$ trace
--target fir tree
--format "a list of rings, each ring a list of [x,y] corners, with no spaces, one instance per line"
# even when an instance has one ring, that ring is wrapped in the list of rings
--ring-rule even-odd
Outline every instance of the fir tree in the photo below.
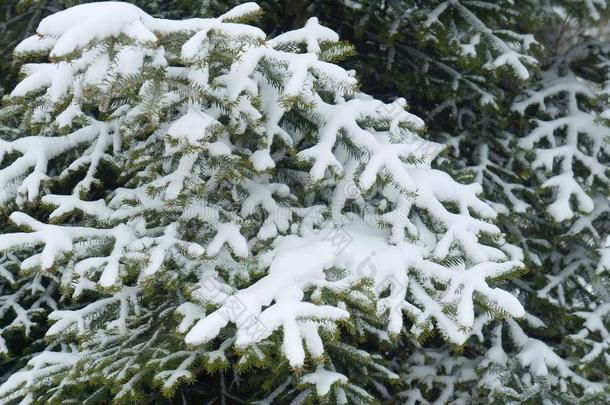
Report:
[[[34,34],[39,23],[44,17],[64,9],[78,4],[92,2],[88,0],[4,0],[0,8],[0,85],[6,90],[12,89],[17,83],[17,76],[19,69],[19,61],[11,60],[12,51],[14,47],[26,38]],[[131,2],[154,16],[178,19],[192,17],[213,16],[226,11],[233,5],[238,5],[240,1],[226,1],[218,2],[214,0],[140,0]]]
[[[458,353],[432,338],[420,345],[407,342],[396,352],[396,370],[411,387],[399,395],[410,401],[488,401],[490,393],[497,402],[541,402],[608,401],[607,328],[608,276],[598,259],[608,233],[608,129],[606,120],[607,36],[602,24],[608,13],[607,2],[481,2],[459,1],[411,2],[347,2],[341,13],[316,13],[328,15],[329,23],[356,43],[360,56],[354,63],[378,94],[389,94],[397,88],[412,102],[413,108],[429,125],[430,138],[451,144],[451,154],[435,161],[457,176],[471,174],[484,188],[486,201],[500,213],[499,223],[510,241],[522,252],[529,274],[505,287],[517,294],[528,312],[522,320],[499,324],[484,316],[477,319],[478,331]]]
[[[260,29],[238,22],[259,13],[259,7],[248,2],[216,18],[177,21],[155,18],[126,3],[96,3],[77,6],[43,19],[35,35],[20,43],[15,52],[44,60],[23,65],[24,78],[6,100],[0,178],[6,223],[19,228],[0,235],[0,249],[12,260],[12,271],[49,277],[58,286],[57,305],[50,314],[44,349],[32,356],[23,370],[12,374],[0,389],[3,400],[121,402],[154,398],[150,386],[171,397],[182,383],[208,371],[212,387],[203,397],[262,399],[296,403],[326,399],[339,403],[373,402],[398,375],[388,369],[380,348],[393,342],[407,324],[411,338],[437,331],[451,344],[462,345],[476,328],[475,313],[519,317],[525,314],[520,302],[509,293],[487,283],[518,273],[521,264],[492,221],[497,213],[479,198],[480,185],[459,183],[431,164],[443,147],[420,137],[424,122],[406,111],[403,98],[388,105],[360,92],[354,74],[332,63],[352,54],[352,48],[312,17],[302,28],[268,39]]]
[[[608,5],[605,0],[509,1],[269,1],[262,4],[266,15],[249,3],[227,13],[228,3],[134,1],[156,19],[127,4],[93,4],[70,9],[42,21],[35,36],[18,45],[16,55],[24,76],[0,111],[2,203],[0,257],[3,372],[8,380],[0,389],[3,401],[65,402],[154,401],[167,396],[185,401],[218,400],[228,403],[257,400],[263,403],[390,403],[607,403],[610,399],[610,274],[608,50]],[[34,26],[10,30],[7,42],[32,31],[46,6],[69,6],[50,2],[25,4]],[[162,19],[226,13],[218,18],[173,21]],[[268,33],[240,23],[255,16]],[[339,41],[339,36],[319,23],[316,16],[355,46]]]

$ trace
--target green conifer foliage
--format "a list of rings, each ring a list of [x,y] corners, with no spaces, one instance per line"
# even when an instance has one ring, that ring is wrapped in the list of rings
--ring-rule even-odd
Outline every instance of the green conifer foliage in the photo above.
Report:
[[[238,403],[543,403],[610,403],[610,205],[609,4],[604,0],[389,0],[265,1],[259,6],[243,2],[153,1],[84,4],[41,19],[72,4],[50,1],[6,3],[3,46],[13,47],[23,80],[8,79],[0,122],[0,353],[5,356],[0,401],[15,403],[123,403],[164,401]]]
[[[435,161],[457,176],[469,176],[483,185],[486,200],[501,214],[500,223],[509,240],[523,255],[529,274],[506,287],[518,295],[528,313],[522,320],[499,324],[482,315],[475,322],[480,328],[461,350],[447,351],[444,344],[431,336],[421,347],[408,342],[396,352],[396,364],[411,388],[400,395],[410,401],[487,401],[491,393],[495,401],[510,403],[528,401],[558,403],[608,400],[608,276],[599,259],[609,232],[608,147],[609,131],[605,117],[607,106],[607,33],[604,27],[608,12],[607,2],[551,1],[546,2],[404,1],[372,2],[346,2],[341,13],[328,13],[328,22],[356,44],[361,56],[352,62],[377,92],[389,96],[396,88],[411,101],[412,108],[429,125],[429,138],[449,143],[451,153]],[[524,65],[497,63],[505,60],[500,49],[516,57]],[[432,363],[439,366],[423,369]]]
[[[399,376],[388,369],[380,348],[393,342],[409,324],[408,336],[417,337],[435,331],[452,344],[464,344],[474,327],[475,313],[519,318],[525,312],[515,296],[488,283],[516,274],[522,266],[493,222],[496,212],[479,198],[480,185],[455,182],[446,172],[430,167],[443,146],[419,137],[424,122],[406,111],[404,98],[387,105],[359,91],[354,73],[333,64],[353,52],[336,34],[311,17],[303,27],[268,39],[262,30],[239,22],[260,13],[257,5],[247,2],[216,18],[173,20],[152,17],[133,5],[115,2],[83,4],[42,19],[36,34],[17,45],[16,54],[34,59],[22,67],[24,77],[7,98],[2,114],[7,129],[2,141],[1,198],[11,230],[0,236],[0,251],[13,256],[21,274],[54,275],[61,304],[49,312],[45,346],[0,387],[0,395],[6,400],[61,402],[67,399],[126,402],[151,398],[150,386],[169,398],[204,371],[212,374],[213,388],[204,398],[244,398],[304,402],[327,400],[339,403],[373,403]]]

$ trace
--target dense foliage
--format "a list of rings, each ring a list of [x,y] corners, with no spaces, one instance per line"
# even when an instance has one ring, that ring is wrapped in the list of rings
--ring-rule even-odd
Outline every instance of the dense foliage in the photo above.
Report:
[[[93,403],[174,400],[279,403],[477,403],[607,403],[610,399],[610,110],[608,103],[610,40],[606,27],[610,9],[604,0],[507,1],[267,1],[257,5],[209,1],[133,2],[147,12],[123,3],[92,3],[40,19],[72,3],[22,0],[4,5],[3,47],[16,49],[13,65],[1,61],[8,95],[0,112],[0,275],[2,279],[0,352],[6,357],[0,394],[4,401]],[[11,74],[23,63],[21,82]]]

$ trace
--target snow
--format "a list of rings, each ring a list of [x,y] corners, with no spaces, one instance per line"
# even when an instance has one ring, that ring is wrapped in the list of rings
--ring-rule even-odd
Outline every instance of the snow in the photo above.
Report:
[[[596,273],[601,274],[606,272],[610,273],[610,235],[608,235],[605,241],[602,246],[601,253],[601,257]]]
[[[272,158],[268,149],[260,150],[256,151],[250,156],[250,160],[252,163],[256,171],[261,172],[271,169],[275,167],[275,163]]]
[[[111,62],[107,53],[103,53],[98,56],[94,62],[90,65],[85,74],[84,80],[84,84],[95,85],[101,84],[110,68]]]
[[[145,23],[152,18],[135,6],[127,3],[109,1],[102,4],[96,3],[83,4],[68,9],[60,13],[53,14],[43,19],[38,26],[37,33],[42,36],[58,38],[49,55],[59,57],[67,55],[97,39],[101,39],[109,37],[117,37],[123,33],[139,41],[156,41],[156,36],[142,25],[141,20]]]
[[[206,20],[202,19],[196,24],[198,32],[183,44],[181,55],[185,60],[191,60],[200,57],[202,58],[206,56],[206,49],[205,44],[208,35],[211,30],[218,30],[223,32],[229,36],[240,37],[240,36],[251,37],[254,39],[263,40],[266,36],[260,29],[250,26],[238,24],[224,23],[220,19],[210,19]],[[162,27],[161,25],[161,31],[164,31]]]
[[[332,30],[326,27],[320,25],[317,17],[310,17],[303,28],[294,30],[277,36],[268,42],[270,46],[277,48],[290,43],[305,43],[307,46],[307,53],[320,54],[320,48],[319,43],[327,41],[335,42],[339,40],[338,35]]]
[[[610,331],[608,327],[608,320],[610,320],[610,303],[606,302],[597,307],[594,311],[589,312],[579,311],[574,314],[584,320],[583,328],[573,338],[578,341],[584,341],[591,345],[590,351],[580,360],[581,364],[587,364],[593,362],[596,358],[604,356],[607,358],[610,350]],[[594,338],[595,333],[599,335],[599,339]]]
[[[304,382],[310,384],[315,385],[317,395],[320,397],[326,396],[329,392],[332,385],[335,384],[343,384],[347,383],[347,378],[342,374],[324,369],[319,366],[316,371],[312,373],[304,375],[301,379]]]
[[[29,75],[15,87],[11,93],[11,97],[24,97],[29,93],[51,85],[54,78],[54,74],[57,70],[57,66],[50,64],[38,64],[25,65],[21,71]]]
[[[77,117],[83,117],[84,115],[80,108],[80,106],[76,104],[70,104],[62,113],[58,115],[55,121],[59,128],[69,127],[72,123]]]
[[[78,361],[82,359],[83,354],[79,353],[65,353],[45,351],[28,361],[28,366],[31,368],[12,374],[6,382],[0,386],[0,395],[4,396],[23,386],[27,387],[32,386],[40,379],[49,378],[63,371],[74,367]]]
[[[38,35],[35,35],[27,38],[17,45],[14,51],[15,55],[26,54],[43,52],[47,52],[52,48],[55,43],[55,39],[52,37],[42,37]]]
[[[407,111],[404,98],[387,105],[359,91],[355,73],[319,59],[322,43],[338,41],[338,35],[311,17],[303,28],[269,39],[260,29],[235,22],[260,11],[257,5],[248,2],[219,17],[171,21],[151,17],[133,5],[114,2],[87,3],[43,19],[36,36],[21,43],[20,52],[48,50],[51,63],[25,65],[25,78],[10,95],[13,101],[36,93],[33,113],[43,130],[12,140],[0,140],[0,159],[15,153],[17,157],[0,170],[1,200],[14,202],[18,208],[9,217],[23,231],[0,235],[0,251],[23,251],[22,270],[57,272],[69,298],[78,298],[91,289],[104,297],[73,308],[59,307],[51,313],[47,337],[60,340],[68,333],[106,345],[110,335],[132,332],[132,319],[152,313],[140,302],[150,282],[176,280],[177,303],[165,311],[180,318],[176,331],[190,348],[157,356],[154,364],[173,367],[156,371],[154,378],[166,391],[191,377],[200,356],[224,364],[229,350],[245,353],[281,336],[281,352],[293,369],[305,371],[300,380],[314,386],[318,397],[333,393],[341,404],[349,402],[351,393],[371,397],[330,366],[327,335],[339,334],[347,324],[388,342],[403,332],[406,315],[411,321],[411,334],[419,336],[434,326],[451,343],[463,345],[473,332],[480,333],[475,298],[516,319],[526,312],[514,293],[489,284],[521,267],[515,247],[500,249],[503,234],[493,222],[497,212],[479,197],[483,188],[478,184],[461,184],[431,165],[444,147],[420,137],[425,122]],[[96,176],[103,161],[122,169],[119,186],[98,197],[95,186],[112,183]],[[130,81],[138,81],[137,95],[108,105],[104,92]],[[343,349],[371,363],[378,374],[398,378],[365,350],[344,343]],[[345,295],[373,312],[382,326],[370,326],[345,299],[327,299]],[[219,72],[216,48],[228,45],[234,60]],[[53,194],[46,184],[74,177],[65,195]],[[26,203],[41,201],[50,212],[48,219],[32,215]],[[291,123],[292,109],[302,114],[313,130]],[[139,376],[129,371],[130,380],[118,395],[128,395]],[[521,55],[514,53],[501,63],[520,68]],[[109,319],[98,326],[93,320],[107,311]],[[467,53],[476,52],[478,41],[475,33]],[[310,358],[320,367],[310,373]],[[50,122],[61,131],[45,131]],[[464,368],[459,378],[473,378]],[[375,130],[367,122],[384,123]],[[110,37],[112,46],[99,45]],[[247,364],[246,354],[237,361]]]
[[[116,71],[122,75],[125,76],[133,75],[139,73],[142,67],[144,58],[144,54],[143,50],[137,47],[130,46],[122,48],[116,57]]]
[[[19,191],[26,193],[30,202],[39,195],[40,182],[45,178],[48,162],[55,157],[60,155],[70,148],[80,144],[92,141],[99,134],[100,128],[96,125],[91,125],[65,136],[52,138],[40,136],[31,136],[20,138],[12,142],[0,141],[0,158],[11,152],[17,152],[22,155],[11,165],[0,170],[0,186],[4,187],[8,184],[26,173],[30,169],[34,170],[25,177]],[[4,199],[0,191],[0,201]]]
[[[213,117],[202,111],[197,106],[193,106],[188,109],[188,112],[181,117],[175,122],[171,126],[168,130],[169,135],[177,139],[182,139],[186,140],[188,144],[195,146],[201,146],[201,141],[205,140],[208,136],[207,132],[210,128],[218,123]]]
[[[606,173],[608,167],[599,160],[604,154],[603,140],[607,135],[606,127],[599,125],[597,113],[588,111],[582,111],[578,101],[579,97],[593,98],[595,94],[592,84],[577,77],[573,73],[558,75],[559,66],[552,66],[543,79],[541,90],[530,91],[528,95],[513,105],[513,109],[524,115],[529,106],[537,105],[546,111],[547,104],[551,104],[554,98],[559,97],[565,100],[564,111],[535,122],[536,127],[518,142],[520,147],[535,150],[535,159],[532,163],[533,168],[543,172],[545,180],[541,187],[553,190],[554,194],[553,202],[548,206],[548,212],[558,222],[574,218],[575,209],[589,214],[594,208],[594,202],[586,190],[595,180],[610,186],[610,180]],[[577,165],[582,165],[588,172],[583,185],[574,174]],[[557,136],[561,130],[565,130],[566,137]],[[576,199],[576,207],[572,206],[571,200]],[[555,170],[555,161],[561,162]]]
[[[207,254],[214,256],[218,253],[225,243],[229,246],[232,252],[239,257],[248,257],[249,253],[249,249],[245,238],[241,235],[239,227],[235,224],[229,223],[220,223],[216,225],[217,234],[207,247]]]
[[[489,46],[493,52],[489,52],[483,57],[490,58],[484,67],[491,70],[495,70],[503,66],[509,66],[520,79],[525,80],[530,79],[530,73],[527,65],[537,65],[537,59],[529,55],[521,53],[514,49],[514,44],[508,41],[504,41],[501,34],[508,34],[499,30],[495,30],[487,26],[480,18],[461,2],[453,0],[443,1],[428,13],[428,17],[423,26],[430,27],[437,24],[443,25],[442,16],[451,12],[456,12],[460,18],[468,24],[470,31],[475,33],[471,38],[470,43],[466,45],[459,44],[463,54],[471,56],[477,56],[477,46],[484,40]],[[519,44],[523,50],[527,50],[535,41],[531,35],[521,35],[510,32],[512,39]]]
[[[450,340],[461,343],[468,337],[456,325],[472,326],[474,318],[472,296],[476,291],[517,318],[524,315],[523,307],[513,296],[502,290],[488,287],[486,280],[509,271],[520,264],[508,262],[501,264],[486,262],[467,270],[449,272],[440,266],[424,260],[414,249],[406,244],[395,246],[388,243],[386,235],[372,227],[361,224],[355,224],[343,229],[328,229],[308,237],[289,236],[276,239],[274,251],[268,255],[269,265],[268,275],[249,287],[237,293],[235,299],[251,310],[269,330],[266,335],[254,336],[248,333],[248,329],[238,330],[237,344],[247,345],[262,339],[282,324],[284,332],[284,349],[293,366],[303,365],[304,357],[301,340],[303,324],[291,320],[302,316],[323,319],[339,319],[349,314],[326,306],[317,306],[303,302],[303,288],[316,283],[333,284],[325,280],[324,271],[335,266],[349,270],[347,281],[371,276],[375,282],[375,290],[381,292],[389,281],[392,292],[388,303],[380,308],[390,310],[390,333],[399,333],[402,326],[402,307],[407,288],[411,288],[418,304],[432,306],[432,299],[419,287],[410,287],[406,270],[410,267],[422,269],[427,276],[451,284],[444,294],[446,301],[460,300],[460,309],[455,320],[448,317],[440,308],[428,315],[436,318]],[[204,343],[213,338],[228,321],[238,322],[237,318],[221,316],[222,307],[197,323],[186,336],[188,343]],[[349,245],[338,254],[333,244],[337,242],[335,232],[349,235],[352,239]],[[376,252],[372,272],[363,272],[370,252]],[[420,322],[425,322],[426,318],[420,317]],[[306,333],[311,336],[312,332],[309,328]]]
[[[246,2],[235,7],[223,14],[218,19],[222,21],[230,21],[242,19],[252,15],[255,15],[261,12],[261,9],[259,5],[253,2]]]

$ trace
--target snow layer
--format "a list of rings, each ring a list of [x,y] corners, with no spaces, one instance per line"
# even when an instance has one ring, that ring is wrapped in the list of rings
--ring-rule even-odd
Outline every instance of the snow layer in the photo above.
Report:
[[[16,104],[28,97],[29,126],[41,132],[0,142],[0,157],[17,156],[0,171],[1,200],[14,202],[17,208],[9,218],[22,232],[0,234],[0,252],[27,251],[22,270],[60,272],[63,286],[75,299],[89,289],[109,295],[79,309],[58,309],[49,316],[54,323],[46,335],[59,339],[66,333],[75,333],[89,344],[129,330],[130,320],[142,316],[142,291],[150,280],[177,280],[181,303],[174,312],[182,318],[177,331],[196,350],[176,353],[179,365],[154,377],[167,389],[190,376],[198,349],[211,361],[226,361],[226,349],[253,350],[281,331],[281,349],[292,368],[307,368],[307,356],[325,363],[325,334],[351,322],[385,340],[402,332],[407,314],[414,336],[436,327],[450,342],[462,345],[476,328],[475,297],[490,309],[516,318],[524,315],[523,307],[510,292],[488,285],[523,266],[507,257],[501,232],[493,223],[496,212],[478,197],[481,185],[459,183],[430,164],[444,148],[419,136],[425,122],[406,111],[404,98],[388,105],[358,91],[354,74],[323,59],[322,47],[336,42],[338,35],[311,18],[304,27],[269,40],[258,28],[235,22],[260,10],[249,2],[215,19],[159,20],[126,3],[102,2],[80,5],[44,19],[34,37],[23,41],[17,52],[48,52],[51,62],[24,66],[25,77],[10,96]],[[345,376],[327,365],[301,377],[322,397],[332,391],[341,399],[350,385]],[[112,182],[101,175],[104,163],[120,171],[121,185],[93,199],[91,192]],[[347,296],[375,312],[383,328],[373,327],[341,298]],[[42,202],[51,215],[46,223],[28,214],[28,202]],[[77,182],[68,194],[53,194],[48,184],[75,177]],[[179,56],[166,51],[165,37],[180,33]],[[16,374],[0,389],[11,390],[23,384],[25,374]],[[99,328],[90,320],[103,311],[111,319]],[[227,49],[233,60],[218,59],[217,49]],[[121,102],[109,102],[106,94],[122,94]],[[515,64],[522,59],[517,55],[504,63]],[[362,350],[349,346],[360,357]],[[38,372],[35,356],[32,373]],[[158,364],[172,363],[160,357]]]

